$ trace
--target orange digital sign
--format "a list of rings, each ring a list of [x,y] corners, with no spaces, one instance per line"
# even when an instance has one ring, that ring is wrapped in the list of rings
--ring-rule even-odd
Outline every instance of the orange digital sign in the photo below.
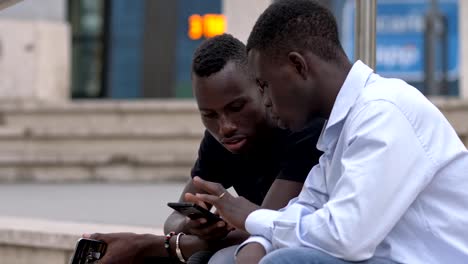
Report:
[[[197,14],[194,14],[189,17],[188,22],[188,37],[193,40],[198,40],[202,38],[202,37],[209,38],[222,34],[226,32],[226,19],[224,15],[218,14],[206,14],[202,16]]]
[[[201,38],[203,35],[203,18],[199,15],[195,14],[190,16],[188,22],[189,22],[188,33],[189,38],[193,40],[197,40]]]

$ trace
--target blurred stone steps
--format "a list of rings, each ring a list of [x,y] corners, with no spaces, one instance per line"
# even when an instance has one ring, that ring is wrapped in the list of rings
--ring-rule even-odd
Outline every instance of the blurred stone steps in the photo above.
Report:
[[[10,155],[28,153],[36,155],[77,154],[84,154],[88,155],[112,153],[127,154],[139,154],[156,155],[169,153],[173,155],[195,155],[202,136],[202,131],[171,129],[144,129],[122,130],[111,128],[107,130],[102,129],[98,130],[88,130],[85,128],[76,129],[62,128],[58,129],[40,128],[7,128],[0,128],[0,155],[5,154]]]
[[[59,127],[78,128],[85,127],[89,129],[99,129],[103,127],[114,127],[122,129],[169,127],[183,129],[202,129],[203,127],[194,100],[170,100],[106,101],[102,100],[90,101],[84,100],[65,103],[50,104],[21,102],[11,103],[2,101],[0,105],[0,124],[16,127],[44,127],[48,128]]]
[[[25,182],[48,183],[79,182],[147,182],[170,181],[184,181],[188,179],[194,160],[192,156],[154,155],[150,156],[146,155],[109,154],[109,155],[80,156],[80,155],[55,156],[51,155],[35,156],[30,155],[20,156],[0,156],[0,183],[16,183]]]
[[[64,182],[68,181],[79,182],[93,181],[112,182],[116,181],[137,182],[186,180],[193,165],[203,131],[198,112],[193,101],[79,101],[56,105],[34,103],[10,104],[0,104],[0,182]]]
[[[435,104],[448,120],[466,146],[468,147],[468,100],[461,100],[457,98],[453,97],[431,97],[430,100]]]

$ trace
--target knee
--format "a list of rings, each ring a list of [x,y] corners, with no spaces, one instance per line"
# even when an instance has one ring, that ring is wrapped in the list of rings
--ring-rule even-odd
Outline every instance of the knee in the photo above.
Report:
[[[212,257],[213,253],[208,251],[200,251],[195,253],[187,260],[187,264],[203,264],[208,263],[209,259]]]
[[[237,249],[238,245],[234,246],[233,246],[222,249],[215,253],[210,259],[208,263],[209,264],[234,264],[235,262],[234,254],[236,249]]]
[[[275,264],[284,263],[282,264],[291,263],[287,260],[292,256],[293,256],[295,249],[289,248],[283,248],[274,251],[268,254],[264,257],[263,257],[259,263],[260,264]]]
[[[310,248],[285,248],[281,249],[278,249],[267,255],[261,260],[259,264],[294,264],[298,263],[317,264],[334,263],[338,263],[336,258],[333,257],[318,250]]]

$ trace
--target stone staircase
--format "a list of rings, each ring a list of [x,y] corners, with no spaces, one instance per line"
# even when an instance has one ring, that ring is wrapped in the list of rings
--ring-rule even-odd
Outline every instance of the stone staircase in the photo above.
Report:
[[[0,104],[0,182],[59,182],[70,181],[83,182],[96,181],[109,182],[122,181],[131,182],[173,180],[186,180],[194,161],[203,130],[195,103],[191,101],[151,100],[153,101],[77,101],[52,105],[34,103]]]

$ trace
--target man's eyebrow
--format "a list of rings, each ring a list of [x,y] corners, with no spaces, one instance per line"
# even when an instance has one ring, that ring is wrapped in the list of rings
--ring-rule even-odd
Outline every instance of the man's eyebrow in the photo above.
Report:
[[[247,100],[246,99],[244,96],[240,96],[242,97],[239,97],[233,100],[224,106],[226,106],[226,107],[239,102],[243,102]]]
[[[206,108],[199,108],[199,111],[214,111],[214,110]]]
[[[234,99],[228,103],[221,107],[223,108],[231,106],[233,104],[240,102],[244,102],[248,99],[246,97],[241,95],[241,96],[238,97]],[[215,109],[211,109],[202,107],[199,107],[198,110],[201,111],[205,111],[207,112],[212,111],[216,111]]]

